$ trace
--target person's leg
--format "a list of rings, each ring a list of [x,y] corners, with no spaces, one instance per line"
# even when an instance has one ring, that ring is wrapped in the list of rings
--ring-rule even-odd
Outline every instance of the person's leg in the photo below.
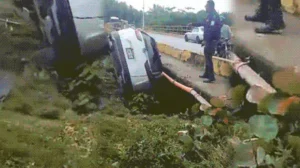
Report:
[[[205,63],[205,70],[204,74],[199,76],[201,78],[208,78],[208,75],[207,71],[209,68],[208,69],[208,65],[209,64]],[[205,45],[204,50],[205,59],[206,61],[206,57],[208,50],[207,45]]]
[[[255,29],[256,33],[281,33],[283,28],[285,28],[285,24],[283,18],[283,14],[281,6],[281,1],[279,0],[269,0],[270,11],[270,19],[263,27]]]
[[[216,49],[217,47],[217,54],[220,58],[221,54],[221,42],[218,42]]]
[[[210,83],[214,81],[215,81],[215,79],[213,67],[212,57],[215,52],[215,50],[216,42],[210,42],[206,44],[207,49],[206,50],[205,56],[207,71],[206,69],[207,75],[208,80],[203,81],[206,83]]]
[[[269,0],[259,0],[261,1],[260,4],[256,10],[254,14],[255,15],[249,16],[251,15],[246,15],[245,18],[246,21],[261,22],[265,22],[269,19],[268,10],[269,12],[268,7],[268,1],[271,1]]]

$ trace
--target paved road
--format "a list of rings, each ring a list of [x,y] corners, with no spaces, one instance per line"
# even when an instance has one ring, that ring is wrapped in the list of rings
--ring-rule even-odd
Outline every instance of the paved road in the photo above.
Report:
[[[149,33],[157,42],[167,44],[174,47],[175,48],[182,50],[187,50],[202,54],[203,54],[203,46],[202,48],[200,44],[198,44],[190,42],[185,42],[184,38],[176,37],[169,36],[156,33]]]
[[[300,65],[300,55],[299,57],[300,49],[300,17],[296,17],[291,15],[287,13],[284,13],[284,19],[287,26],[282,35],[267,35],[259,36],[254,33],[254,27],[262,25],[258,23],[253,23],[244,21],[244,15],[249,14],[253,14],[257,5],[253,3],[245,3],[245,1],[235,0],[235,6],[239,6],[234,11],[236,32],[235,33],[237,39],[239,43],[240,43],[253,53],[253,54],[259,58],[265,59],[275,66],[281,68],[285,67],[290,66]]]
[[[254,28],[262,24],[249,22],[244,21],[244,15],[253,13],[258,4],[250,3],[244,3],[250,0],[243,1],[236,0],[235,5],[239,7],[234,9],[235,28],[234,32],[236,43],[247,49],[254,58],[263,62],[263,64],[274,69],[300,65],[300,17],[296,17],[286,13],[284,13],[284,19],[287,26],[282,35],[259,35],[254,32]],[[200,53],[203,53],[203,49],[200,45],[192,43],[188,43],[184,41],[183,37],[176,37],[154,33],[148,33],[151,35],[159,42],[167,44],[179,49],[184,50],[188,50]]]
[[[229,89],[231,88],[230,85],[229,79],[223,78],[225,77],[216,76],[216,82],[210,84],[204,83],[203,84],[203,79],[200,79],[198,75],[203,74],[203,68],[196,67],[190,64],[187,64],[180,61],[172,57],[168,56],[162,55],[162,60],[164,67],[177,77],[184,81],[185,83],[194,88],[209,97],[215,97],[222,96],[227,94]]]
[[[203,83],[203,79],[199,79],[199,75],[204,73],[204,67],[196,67],[190,64],[184,63],[170,56],[163,55],[162,60],[164,67],[177,77],[184,81],[185,83],[199,91],[209,97],[216,97],[226,95],[230,88],[230,84],[228,79],[216,75],[216,82],[212,84]],[[195,52],[203,55],[203,47],[198,44],[190,42],[185,42],[184,38],[180,36],[176,37],[154,33],[149,33],[157,42],[167,44],[181,50],[187,50]]]

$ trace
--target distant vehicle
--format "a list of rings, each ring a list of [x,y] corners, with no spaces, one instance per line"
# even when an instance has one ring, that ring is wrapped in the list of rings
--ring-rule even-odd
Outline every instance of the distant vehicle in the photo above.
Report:
[[[155,82],[162,77],[162,64],[156,41],[150,36],[146,33],[138,29],[127,28],[119,31],[112,32],[109,38],[111,53],[113,60],[120,87],[124,95],[130,95],[134,92],[138,92],[150,90]]]
[[[204,27],[194,27],[196,28],[192,28],[194,29],[190,32],[185,33],[184,37],[186,42],[190,41],[197,42],[199,44],[203,41],[204,35]]]
[[[121,20],[117,17],[114,16],[110,17],[110,22],[119,22]]]
[[[135,29],[136,28],[134,24],[129,24],[129,28],[131,28]]]
[[[107,24],[109,26],[109,30],[110,32],[113,31],[117,31],[122,29],[129,28],[129,26],[128,21],[121,19],[117,18],[119,17],[112,16]]]
[[[55,42],[62,43],[66,46],[74,47],[79,48],[80,55],[87,55],[92,54],[101,50],[106,44],[104,43],[107,37],[106,38],[104,27],[104,19],[103,14],[104,6],[103,4],[104,0],[60,0],[47,1],[43,0],[33,0],[35,10],[38,17],[38,25],[43,35],[44,39],[49,45],[53,45]]]

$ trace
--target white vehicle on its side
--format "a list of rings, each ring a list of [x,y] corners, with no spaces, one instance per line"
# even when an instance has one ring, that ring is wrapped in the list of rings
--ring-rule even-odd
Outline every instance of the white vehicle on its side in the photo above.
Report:
[[[39,24],[39,28],[44,37],[45,42],[46,42],[50,45],[54,45],[55,42],[60,47],[62,43],[66,47],[65,50],[78,48],[81,55],[83,56],[96,53],[100,51],[105,47],[105,43],[107,36],[104,29],[104,0],[50,0],[33,0],[33,2]]]
[[[200,44],[203,41],[204,37],[204,27],[194,27],[196,28],[192,28],[194,29],[190,32],[185,33],[185,36],[184,37],[186,42],[191,41],[196,42]]]
[[[121,30],[112,32],[109,38],[110,47],[111,53],[113,60],[117,78],[122,92],[125,96],[135,92],[147,91],[153,87],[153,83],[160,79],[162,75],[162,63],[160,58],[161,56],[159,53],[155,40],[145,32],[141,30],[137,29],[128,28]]]

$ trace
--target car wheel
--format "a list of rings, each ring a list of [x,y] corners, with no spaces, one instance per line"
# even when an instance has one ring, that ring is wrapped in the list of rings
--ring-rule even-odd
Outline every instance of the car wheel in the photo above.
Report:
[[[198,44],[201,44],[201,40],[200,40],[199,36],[197,36],[196,41]]]
[[[185,36],[185,40],[187,43],[189,39],[188,38],[186,34]]]

